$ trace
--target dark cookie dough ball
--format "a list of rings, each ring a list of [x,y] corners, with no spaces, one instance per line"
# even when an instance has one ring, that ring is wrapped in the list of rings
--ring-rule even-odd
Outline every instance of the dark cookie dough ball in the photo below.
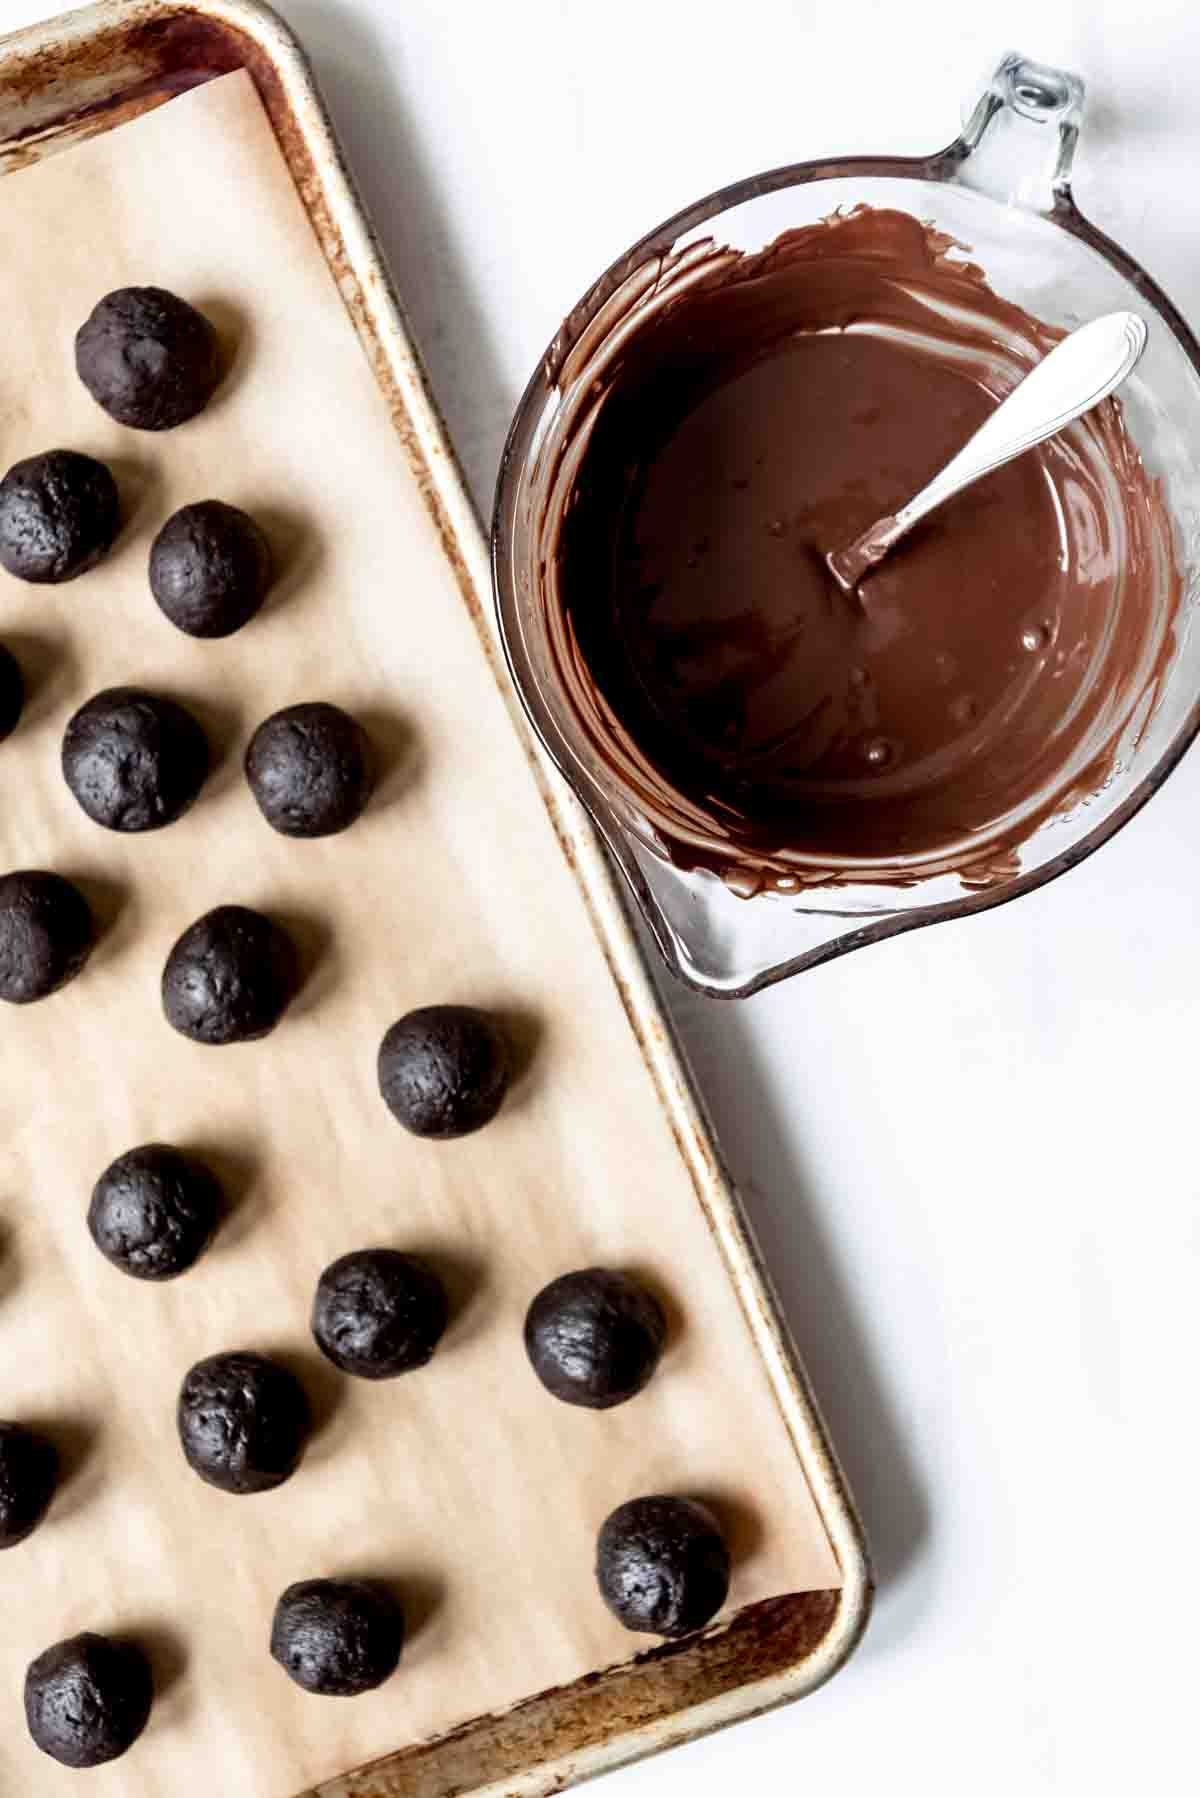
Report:
[[[44,584],[65,582],[90,569],[112,545],[119,525],[119,497],[113,475],[103,463],[80,453],[59,449],[25,459],[11,467],[0,483],[0,564],[12,575],[28,582]]]
[[[326,1268],[318,1283],[311,1316],[312,1333],[321,1351],[342,1371],[368,1379],[390,1378],[427,1363],[447,1325],[448,1309],[444,1288],[435,1273],[416,1258],[385,1248],[356,1251],[343,1256]]]
[[[272,1656],[297,1684],[311,1693],[350,1697],[377,1687],[391,1675],[400,1660],[406,1626],[400,1605],[387,1589],[373,1582],[347,1579],[314,1579],[290,1585],[279,1599],[273,1618],[270,1647]]]
[[[10,735],[17,725],[24,705],[24,683],[19,665],[10,650],[0,643],[0,741]]]
[[[438,1005],[415,1010],[393,1024],[384,1037],[378,1055],[378,1078],[381,1094],[395,1117],[415,1135],[444,1139],[462,1136],[480,1128],[496,1116],[509,1085],[510,1058],[507,1042],[496,1020],[483,1010],[461,1005]]]
[[[85,964],[94,942],[94,923],[85,898],[72,883],[56,873],[37,870],[14,872],[0,878],[0,999],[23,1004],[46,997],[71,980]]]
[[[596,1409],[607,1408],[631,1398],[648,1383],[661,1357],[666,1335],[666,1322],[660,1304],[646,1288],[626,1274],[601,1268],[591,1268],[563,1275],[546,1286],[530,1304],[524,1327],[525,1344],[532,1366],[548,1392],[569,1403]]]
[[[117,1158],[102,1174],[94,1187],[88,1213],[88,1228],[97,1247],[114,1266],[137,1279],[166,1280],[185,1272],[206,1248],[216,1230],[221,1198],[219,1182],[203,1162],[167,1145],[153,1143],[136,1147]]]
[[[160,829],[177,819],[193,802],[208,771],[208,745],[200,725],[180,703],[136,687],[117,687],[101,691],[74,714],[67,726],[62,747],[62,767],[67,786],[85,813],[95,822],[111,830],[129,833]]]
[[[349,714],[326,702],[309,702],[286,707],[264,721],[252,737],[245,756],[245,772],[255,800],[269,824],[280,833],[291,837],[314,838],[341,832],[354,822],[367,804],[372,785],[369,743],[362,728]]]
[[[596,1574],[603,1599],[626,1629],[674,1638],[702,1628],[718,1611],[728,1595],[730,1555],[716,1519],[705,1507],[683,1497],[648,1496],[631,1500],[615,1509],[604,1523],[598,1536]]]
[[[180,425],[203,409],[219,381],[218,341],[212,322],[185,301],[163,289],[151,286],[119,289],[101,299],[76,335],[75,351],[78,376],[101,407],[121,425],[157,432]]]
[[[162,1003],[168,1022],[180,1033],[199,1043],[218,1045],[254,1040],[271,1032],[295,992],[298,964],[291,940],[280,926],[261,914],[242,906],[226,905],[206,913],[183,933],[169,954],[162,977]]]
[[[236,632],[258,612],[271,580],[271,556],[267,539],[257,523],[244,511],[215,499],[183,506],[169,518],[152,544],[148,576],[153,595],[164,615],[184,633],[199,638],[221,638]]]
[[[152,1674],[146,1657],[135,1644],[85,1632],[51,1647],[35,1659],[27,1670],[24,1693],[25,1714],[30,1734],[38,1749],[65,1765],[74,1768],[94,1767],[117,1758],[128,1750],[146,1726],[153,1698]]]
[[[39,1433],[15,1423],[0,1421],[0,1550],[11,1548],[28,1536],[46,1514],[57,1483],[59,1459],[54,1443]]]
[[[300,1460],[309,1431],[310,1415],[304,1391],[293,1375],[281,1365],[249,1350],[218,1354],[196,1363],[184,1378],[177,1407],[177,1428],[188,1465],[206,1482],[230,1494],[250,1494],[270,1490],[289,1478]]]

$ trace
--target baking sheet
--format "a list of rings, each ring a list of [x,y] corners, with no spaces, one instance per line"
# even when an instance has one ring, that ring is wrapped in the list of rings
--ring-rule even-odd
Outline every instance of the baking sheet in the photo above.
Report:
[[[162,1694],[137,1749],[87,1781],[100,1798],[206,1790],[279,1798],[377,1755],[627,1657],[638,1646],[602,1609],[591,1576],[594,1529],[611,1506],[638,1491],[674,1489],[713,1499],[730,1523],[737,1564],[731,1602],[839,1584],[839,1573],[739,1310],[438,541],[249,80],[238,73],[1,184],[0,462],[64,443],[112,463],[132,516],[102,569],[58,589],[27,588],[0,573],[0,631],[35,678],[23,725],[0,749],[0,866],[54,866],[80,880],[107,922],[102,943],[81,978],[49,1001],[0,1016],[0,1415],[57,1426],[73,1468],[45,1526],[0,1562],[0,1791],[74,1792],[77,1780],[33,1750],[19,1718],[23,1667],[47,1643],[80,1628],[140,1631],[152,1648]],[[220,758],[196,808],[167,832],[125,839],[92,826],[62,786],[57,749],[69,713],[97,688],[129,680],[176,694],[207,724]],[[122,430],[97,410],[73,375],[71,337],[100,292],[128,282],[160,282],[205,306],[235,348],[226,385],[203,418],[158,439]],[[531,1377],[519,1338],[525,1303],[548,1277],[593,1260],[639,1268],[665,1289],[674,1318],[670,1351],[647,1393],[600,1416],[556,1404]],[[181,1373],[199,1356],[237,1345],[283,1353],[305,1377],[322,1425],[296,1477],[271,1494],[236,1500],[202,1485],[183,1465],[172,1418]],[[410,1006],[446,998],[493,1005],[509,1016],[529,1065],[509,1105],[486,1132],[456,1144],[421,1144],[393,1125],[374,1088],[374,1055],[384,1028]],[[211,1051],[179,1039],[162,1020],[156,988],[166,950],[195,915],[227,900],[260,906],[292,924],[310,967],[305,989],[275,1034],[261,1043]],[[429,1368],[378,1386],[341,1379],[315,1355],[305,1321],[317,1273],[338,1252],[384,1241],[440,1257],[459,1296],[457,1320]],[[183,1280],[161,1288],[129,1282],[99,1258],[83,1224],[90,1184],[115,1153],[154,1137],[208,1153],[234,1201],[214,1248]],[[277,838],[257,815],[239,766],[252,727],[279,704],[318,696],[346,705],[365,721],[383,754],[383,781],[369,812],[346,836],[308,844]],[[194,643],[162,620],[145,586],[147,547],[170,509],[208,495],[248,506],[280,546],[283,577],[261,617],[230,641]],[[265,1652],[273,1600],[293,1578],[357,1571],[394,1578],[415,1626],[397,1677],[355,1701],[320,1700],[294,1688]]]

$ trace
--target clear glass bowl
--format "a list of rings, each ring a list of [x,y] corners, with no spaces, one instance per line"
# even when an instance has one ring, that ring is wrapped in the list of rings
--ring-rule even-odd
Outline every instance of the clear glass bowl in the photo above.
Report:
[[[740,182],[695,204],[640,241],[596,283],[566,320],[522,397],[501,464],[492,533],[493,573],[501,632],[514,682],[542,743],[590,813],[631,888],[667,963],[689,986],[733,998],[885,936],[1004,903],[1063,873],[1105,842],[1156,791],[1200,729],[1200,639],[1193,627],[1200,568],[1200,346],[1166,296],[1132,259],[1088,222],[1073,204],[1069,177],[1085,96],[1079,78],[1011,54],[1003,59],[955,142],[928,158],[857,158],[797,164]],[[860,203],[897,208],[920,217],[968,245],[996,291],[1045,321],[1068,328],[1106,311],[1132,307],[1152,325],[1137,375],[1121,389],[1126,423],[1150,472],[1161,481],[1173,517],[1185,594],[1170,665],[1149,718],[1138,717],[1101,792],[1044,823],[1022,847],[1019,874],[983,891],[965,891],[957,876],[943,874],[905,890],[864,885],[795,897],[772,892],[741,899],[711,873],[681,871],[662,856],[634,800],[591,751],[552,673],[538,593],[540,546],[534,524],[538,486],[564,428],[567,408],[558,376],[565,359],[623,283],[654,258],[708,239],[755,252],[783,232]]]

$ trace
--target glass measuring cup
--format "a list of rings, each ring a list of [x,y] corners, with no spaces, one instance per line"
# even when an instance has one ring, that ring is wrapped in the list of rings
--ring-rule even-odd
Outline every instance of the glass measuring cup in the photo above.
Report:
[[[522,397],[502,460],[493,526],[493,571],[501,631],[513,678],[535,730],[596,824],[631,888],[666,961],[684,982],[710,994],[737,998],[834,956],[907,929],[966,915],[1020,896],[1075,865],[1112,835],[1156,790],[1200,730],[1200,640],[1191,625],[1200,581],[1200,346],[1168,299],[1135,262],[1084,218],[1071,198],[1070,173],[1085,98],[1080,79],[1011,54],[1003,58],[954,143],[927,158],[856,158],[795,164],[736,184],[698,202],[643,239],[605,273],[569,316]],[[861,203],[909,212],[969,246],[995,291],[1045,321],[1068,329],[1099,313],[1130,307],[1151,324],[1150,341],[1137,374],[1121,391],[1126,427],[1171,507],[1185,592],[1171,658],[1152,710],[1131,720],[1103,789],[1044,821],[1021,847],[1017,872],[981,890],[966,890],[956,874],[935,874],[906,888],[868,884],[741,897],[714,874],[674,866],[633,796],[594,751],[553,671],[540,592],[539,499],[579,397],[561,377],[570,353],[600,332],[612,297],[654,259],[709,239],[752,253],[790,229]]]

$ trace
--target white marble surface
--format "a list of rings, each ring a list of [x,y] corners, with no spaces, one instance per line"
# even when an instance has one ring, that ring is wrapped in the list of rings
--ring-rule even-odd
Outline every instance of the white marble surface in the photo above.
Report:
[[[1194,1399],[1200,1311],[1200,1185],[1194,1141],[1199,1003],[1200,764],[1195,751],[1150,808],[1096,858],[1051,888],[1002,911],[872,948],[733,1009],[669,993],[864,1512],[882,1581],[876,1620],[854,1663],[813,1700],[610,1779],[613,1793],[673,1798],[745,1789],[980,1798],[1192,1789],[1197,1556],[1192,1518],[1200,1472]],[[487,505],[503,431],[527,372],[567,306],[624,244],[698,193],[760,167],[840,150],[924,151],[948,139],[979,73],[1010,45],[1083,73],[1092,97],[1075,179],[1079,203],[1146,264],[1193,322],[1200,320],[1200,15],[1182,0],[1011,0],[1003,7],[865,0],[813,9],[783,0],[507,0],[283,0],[311,52],[386,245],[479,504]],[[39,0],[0,0],[0,28],[34,18]]]

